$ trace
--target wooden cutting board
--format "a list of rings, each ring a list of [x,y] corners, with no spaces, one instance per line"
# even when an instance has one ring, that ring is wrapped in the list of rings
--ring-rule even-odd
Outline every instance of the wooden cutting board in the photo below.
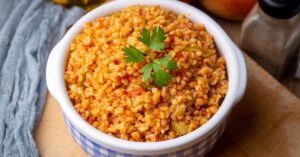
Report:
[[[229,119],[225,132],[214,148],[210,152],[207,156],[210,157],[300,157],[300,100],[291,93],[267,73],[250,58],[245,55],[248,68],[248,83],[246,92],[244,97],[240,103],[236,105]],[[45,108],[39,124],[35,130],[34,135],[41,157],[87,157],[84,153],[71,137],[64,125],[60,109],[57,103],[49,93]],[[220,24],[237,44],[240,33],[240,23],[224,21],[217,19]]]

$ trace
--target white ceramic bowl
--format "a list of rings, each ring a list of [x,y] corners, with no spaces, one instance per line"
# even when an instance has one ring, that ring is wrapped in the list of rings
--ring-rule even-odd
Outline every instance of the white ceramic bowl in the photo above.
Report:
[[[91,156],[158,156],[201,156],[211,149],[220,135],[222,134],[228,116],[235,104],[240,100],[244,93],[246,85],[246,68],[244,59],[241,53],[218,24],[203,12],[187,4],[178,1],[170,0],[136,0],[124,1],[120,0],[111,2],[103,5],[95,9],[84,16],[79,20],[73,26],[53,49],[48,60],[46,73],[47,85],[50,92],[60,104],[65,120],[67,126],[71,134],[77,143]],[[73,39],[82,29],[84,23],[92,21],[99,17],[109,15],[113,12],[120,10],[128,6],[137,4],[150,5],[159,5],[163,8],[169,9],[176,13],[187,15],[189,19],[196,23],[200,23],[204,24],[208,32],[213,35],[215,43],[221,55],[225,58],[229,83],[227,95],[216,114],[205,124],[187,135],[170,140],[150,143],[144,142],[135,142],[119,139],[108,135],[97,130],[87,123],[75,110],[67,94],[64,79],[64,71],[66,58],[68,54],[68,48]]]

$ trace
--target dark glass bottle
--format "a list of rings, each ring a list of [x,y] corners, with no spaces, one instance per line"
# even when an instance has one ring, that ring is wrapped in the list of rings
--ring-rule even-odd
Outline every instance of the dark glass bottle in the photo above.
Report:
[[[241,48],[247,52],[261,65],[268,71],[279,79],[291,62],[298,51],[300,43],[300,17],[299,13],[300,9],[300,0],[258,0],[258,4],[254,7],[242,24],[241,41]]]

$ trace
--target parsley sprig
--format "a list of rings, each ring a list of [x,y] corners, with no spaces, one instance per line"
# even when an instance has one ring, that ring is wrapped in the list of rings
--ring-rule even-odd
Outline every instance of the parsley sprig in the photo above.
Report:
[[[163,57],[158,59],[156,59],[150,54],[150,50],[154,50],[155,51],[160,52],[167,46],[163,43],[166,38],[166,37],[165,33],[161,27],[154,27],[153,26],[151,34],[149,30],[144,28],[141,33],[141,36],[137,39],[140,41],[145,44],[148,48],[146,52],[142,52],[133,46],[126,47],[122,49],[125,55],[125,59],[126,63],[136,62],[139,63],[143,61],[144,61],[145,56],[149,56],[151,60],[151,61],[142,68],[141,71],[143,73],[142,80],[146,82],[147,81],[149,80],[152,75],[154,84],[160,87],[166,86],[171,79],[171,76],[163,69],[172,70],[177,69],[177,65],[175,60],[172,60],[171,55],[167,54]]]

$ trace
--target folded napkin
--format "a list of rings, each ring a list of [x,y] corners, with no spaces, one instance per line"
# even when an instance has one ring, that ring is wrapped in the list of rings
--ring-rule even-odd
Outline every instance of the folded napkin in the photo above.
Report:
[[[45,68],[48,55],[51,49],[62,36],[67,28],[83,15],[84,11],[78,8],[65,9],[46,0],[0,0],[0,8],[1,12],[0,17],[0,156],[9,157],[39,156],[32,135],[33,130],[43,109],[46,97],[47,90],[45,80]]]

